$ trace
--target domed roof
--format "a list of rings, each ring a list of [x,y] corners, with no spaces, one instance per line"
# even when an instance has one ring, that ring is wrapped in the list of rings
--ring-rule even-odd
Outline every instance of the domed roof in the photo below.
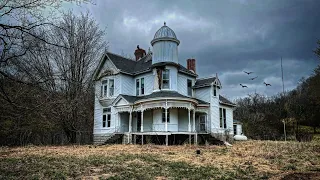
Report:
[[[167,25],[166,27],[166,23],[164,21],[164,26],[163,26],[155,33],[154,38],[154,39],[158,38],[162,38],[166,37],[173,38],[177,39],[177,38],[174,31],[170,28]]]
[[[156,32],[152,41],[151,40],[151,44],[152,44],[160,40],[169,40],[177,42],[179,45],[180,41],[177,38],[177,37],[175,33],[172,29],[167,26],[166,27],[166,22],[164,22],[164,25]]]

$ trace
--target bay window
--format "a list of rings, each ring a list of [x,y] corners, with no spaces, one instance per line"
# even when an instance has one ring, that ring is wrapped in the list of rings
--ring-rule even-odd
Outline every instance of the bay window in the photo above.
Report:
[[[114,79],[107,79],[102,81],[101,90],[101,97],[110,97],[114,96]]]

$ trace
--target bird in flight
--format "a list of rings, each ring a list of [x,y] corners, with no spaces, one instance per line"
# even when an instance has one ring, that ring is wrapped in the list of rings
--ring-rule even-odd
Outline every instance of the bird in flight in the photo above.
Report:
[[[265,85],[267,86],[271,86],[271,84],[267,83],[264,82]]]
[[[248,75],[254,72],[250,72],[242,71]]]
[[[259,76],[255,76],[257,77],[251,78],[248,80],[253,80],[257,78]]]
[[[245,85],[239,84],[243,87],[241,88],[249,88]]]

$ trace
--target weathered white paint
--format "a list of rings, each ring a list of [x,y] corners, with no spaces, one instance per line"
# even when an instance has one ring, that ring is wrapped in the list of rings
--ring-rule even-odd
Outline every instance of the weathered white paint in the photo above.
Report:
[[[227,128],[230,132],[230,134],[233,134],[233,110],[232,108],[228,106],[220,105],[221,108],[225,108],[226,110],[226,123],[227,127],[226,130]]]
[[[188,110],[186,109],[181,109],[183,108],[179,109],[178,110],[178,131],[182,131],[187,132],[188,130]]]
[[[211,102],[210,100],[212,99],[211,96],[212,98],[211,93],[211,87],[202,87],[204,88],[200,88],[196,89],[195,94],[195,98],[202,100],[209,103]]]
[[[169,69],[170,73],[170,82],[169,80],[170,86],[170,90],[178,91],[177,90],[177,80],[178,72],[176,67],[174,66],[166,66],[166,69]]]
[[[188,79],[192,80],[192,84],[193,86],[195,82],[195,78],[190,76],[185,75],[180,73],[178,73],[177,87],[177,91],[181,94],[186,96],[190,96],[188,94],[187,81]]]
[[[134,91],[134,95],[136,95],[136,79],[139,79],[144,78],[144,95],[148,95],[152,93],[153,92],[154,76],[152,72],[148,72],[150,73],[144,73],[146,74],[139,75],[134,78],[134,89],[131,89],[132,92],[132,90]]]
[[[153,64],[161,62],[173,62],[178,63],[178,45],[176,42],[168,41],[159,41],[154,44],[153,43],[153,47],[152,62]]]
[[[120,87],[121,91],[120,94],[131,95],[135,95],[135,87],[134,78],[128,75],[122,74],[118,75],[121,76],[121,84],[120,82],[121,89]]]

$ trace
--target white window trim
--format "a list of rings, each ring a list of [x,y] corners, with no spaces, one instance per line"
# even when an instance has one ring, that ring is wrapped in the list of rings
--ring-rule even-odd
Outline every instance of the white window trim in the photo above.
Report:
[[[107,78],[109,79],[103,79],[101,82],[102,92],[101,95],[102,93],[102,98],[110,98],[115,96],[115,82],[114,78]],[[110,80],[113,80],[113,94],[112,96],[108,96],[110,95]],[[107,86],[107,91],[105,95],[104,87]],[[105,84],[102,83],[103,81],[107,81],[107,83]]]
[[[103,128],[108,128],[106,129],[111,128],[111,118],[112,116],[111,109],[109,106],[108,108],[110,108],[110,112],[103,112],[102,119],[102,128]],[[103,116],[106,116],[106,126],[104,127],[103,126]],[[110,115],[110,126],[108,126],[108,115]],[[106,109],[107,109],[107,108],[103,108],[103,110]]]
[[[141,96],[145,95],[145,77],[139,77],[141,78],[136,78],[135,81],[135,95],[137,96]],[[142,86],[141,88],[142,82],[141,84],[141,79],[144,79],[144,92],[142,95],[141,91],[142,93]],[[136,84],[138,79],[139,83],[139,92],[137,95],[137,89]]]
[[[162,73],[162,78],[161,87],[162,85],[161,90],[170,90],[171,88],[170,72],[170,69],[166,69],[163,71],[168,71],[168,79],[167,80],[169,81],[168,86],[170,87],[166,88],[163,88],[163,79],[164,81],[163,77],[164,73]]]

